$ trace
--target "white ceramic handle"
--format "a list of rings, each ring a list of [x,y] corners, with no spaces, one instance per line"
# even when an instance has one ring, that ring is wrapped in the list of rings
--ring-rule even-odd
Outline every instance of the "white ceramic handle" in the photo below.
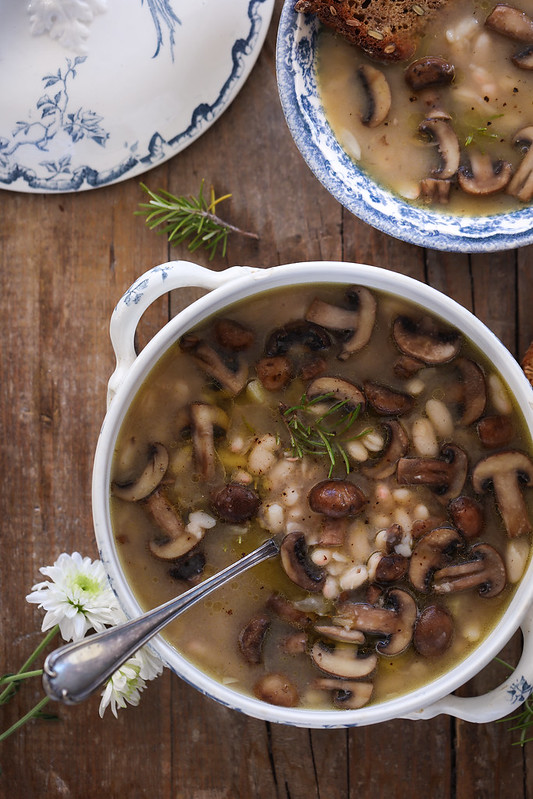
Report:
[[[496,688],[478,697],[461,697],[451,694],[426,707],[405,717],[411,719],[428,719],[441,714],[447,714],[469,722],[486,723],[500,719],[517,710],[520,705],[529,697],[533,690],[533,607],[528,610],[521,626],[523,637],[523,651],[519,662],[507,680]]]
[[[187,287],[196,287],[213,289],[244,275],[256,272],[254,268],[237,266],[218,272],[206,268],[191,262],[183,261],[173,261],[156,266],[145,273],[132,284],[119,301],[112,315],[110,326],[110,336],[116,359],[116,367],[108,383],[108,406],[137,356],[135,349],[135,333],[142,315],[153,302],[166,293],[175,289]]]

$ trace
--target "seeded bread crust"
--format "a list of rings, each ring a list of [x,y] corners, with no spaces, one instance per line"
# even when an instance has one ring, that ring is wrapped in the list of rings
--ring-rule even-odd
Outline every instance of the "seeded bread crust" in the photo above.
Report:
[[[296,0],[295,11],[302,13],[310,13],[316,15],[321,22],[334,30],[350,42],[357,45],[371,58],[384,62],[406,61],[414,55],[420,38],[428,22],[440,8],[451,0],[361,0]]]

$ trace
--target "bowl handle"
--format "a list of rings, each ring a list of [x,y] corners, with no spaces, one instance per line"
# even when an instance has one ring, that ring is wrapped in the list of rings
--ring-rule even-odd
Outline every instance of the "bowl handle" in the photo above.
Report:
[[[514,711],[529,697],[533,690],[533,605],[528,610],[520,626],[523,634],[523,648],[521,658],[515,669],[505,681],[496,688],[478,697],[461,697],[451,694],[426,707],[412,713],[404,718],[415,719],[428,719],[443,713],[471,722],[486,723],[500,719]]]
[[[172,290],[185,287],[195,287],[212,289],[243,276],[259,271],[255,268],[237,266],[218,272],[206,268],[191,262],[183,261],[172,261],[154,267],[138,278],[122,296],[112,314],[110,325],[110,336],[116,359],[116,367],[108,383],[108,406],[116,393],[129,369],[137,357],[135,349],[135,333],[139,322],[146,309],[159,297]]]

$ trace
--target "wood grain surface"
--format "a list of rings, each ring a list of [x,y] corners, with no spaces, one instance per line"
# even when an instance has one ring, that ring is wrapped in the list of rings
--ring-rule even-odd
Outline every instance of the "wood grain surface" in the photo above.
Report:
[[[39,641],[42,612],[24,600],[44,565],[50,565],[63,550],[98,557],[92,529],[90,488],[93,453],[105,411],[107,381],[114,367],[107,326],[115,303],[141,272],[172,257],[194,260],[216,270],[244,264],[260,267],[313,259],[337,259],[378,265],[428,282],[475,312],[519,359],[533,338],[531,247],[492,255],[458,255],[425,250],[378,233],[346,212],[314,178],[293,143],[283,117],[276,89],[275,45],[281,0],[277,0],[269,35],[254,70],[239,95],[217,123],[185,151],[142,177],[151,187],[184,194],[196,192],[202,177],[220,193],[234,193],[225,210],[230,221],[259,235],[259,240],[231,237],[226,257],[210,262],[202,252],[191,257],[184,246],[169,249],[165,239],[148,230],[134,212],[143,195],[137,179],[81,194],[39,196],[0,191],[1,332],[0,411],[2,488],[0,492],[0,558],[1,672],[15,671]],[[508,723],[476,725],[441,716],[429,721],[395,721],[350,730],[312,731],[269,724],[240,715],[207,699],[167,671],[147,687],[139,707],[98,718],[98,697],[78,707],[53,707],[59,719],[33,721],[0,746],[0,796],[9,799],[43,797],[189,799],[402,799],[533,798],[530,749],[514,746]],[[140,346],[174,314],[200,294],[192,288],[157,302],[141,322]],[[12,702],[0,708],[0,726],[4,730],[42,696],[39,679],[24,685]],[[494,664],[460,690],[467,695],[482,692],[502,678],[501,668]],[[521,644],[517,635],[507,648],[506,657],[516,659]]]

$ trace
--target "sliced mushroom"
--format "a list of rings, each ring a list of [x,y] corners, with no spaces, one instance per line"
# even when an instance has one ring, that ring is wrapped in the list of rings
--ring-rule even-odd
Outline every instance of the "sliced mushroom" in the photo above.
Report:
[[[230,482],[218,490],[213,497],[211,502],[212,506],[218,517],[227,522],[236,523],[241,523],[254,517],[259,509],[261,501],[256,492],[247,486],[234,482]]]
[[[316,625],[314,629],[317,634],[322,637],[335,642],[358,644],[363,644],[366,639],[362,631],[347,629],[340,626],[322,624],[324,625]]]
[[[533,46],[531,45],[519,51],[511,56],[511,60],[514,65],[519,68],[525,70],[533,70]]]
[[[393,420],[383,423],[383,428],[387,434],[387,438],[385,447],[380,454],[378,459],[363,467],[362,470],[366,476],[379,480],[384,479],[392,475],[396,471],[399,460],[407,453],[409,446],[409,439],[405,431],[400,422]]]
[[[440,158],[440,164],[432,170],[431,176],[445,180],[452,178],[457,172],[460,162],[460,150],[457,136],[449,120],[438,116],[431,116],[423,120],[418,129],[423,134],[431,138],[437,146]]]
[[[313,646],[310,653],[312,660],[318,668],[327,673],[341,678],[352,679],[358,679],[370,675],[374,670],[377,664],[377,656],[373,654],[365,657],[358,657],[358,647],[345,644],[327,644],[318,640]]]
[[[271,623],[270,618],[265,612],[259,612],[253,616],[240,632],[238,641],[241,654],[248,663],[253,664],[259,664],[262,660],[262,652],[264,640]]]
[[[310,491],[308,497],[309,505],[314,512],[333,518],[343,518],[347,516],[354,516],[358,514],[367,502],[367,498],[361,489],[351,481],[345,480],[324,480],[314,486]]]
[[[505,564],[502,558],[495,548],[485,543],[474,544],[467,560],[438,569],[434,573],[433,590],[438,594],[454,593],[477,588],[479,594],[484,597],[492,597],[498,595],[504,588],[507,581]]]
[[[164,495],[161,491],[156,490],[145,500],[144,504],[160,532],[156,537],[149,542],[149,548],[152,554],[158,558],[165,560],[175,560],[180,558],[198,544],[199,538],[187,532],[180,515],[174,506]]]
[[[404,74],[405,79],[408,84],[414,91],[419,91],[434,86],[442,86],[451,84],[454,80],[455,74],[454,66],[440,56],[425,56],[415,60],[409,65]]]
[[[372,293],[364,287],[351,287],[347,295],[350,302],[355,307],[347,309],[316,299],[313,302],[306,313],[305,318],[310,321],[328,329],[339,331],[352,331],[350,337],[345,340],[338,356],[339,360],[345,360],[368,344],[374,326],[376,311],[376,301]]]
[[[167,449],[161,443],[154,443],[150,448],[147,465],[140,476],[134,481],[126,483],[119,483],[114,481],[112,485],[112,495],[126,501],[135,502],[143,499],[153,492],[161,482],[166,472],[168,466],[169,458]]]
[[[298,608],[285,597],[277,593],[273,593],[267,601],[267,608],[275,613],[281,619],[297,629],[306,629],[315,623],[317,615],[311,612],[306,612]]]
[[[193,334],[189,334],[182,337],[180,344],[181,349],[192,357],[203,371],[215,380],[219,386],[233,396],[239,394],[246,384],[248,377],[248,369],[245,363],[237,361],[234,369],[227,365],[223,358],[206,342],[200,339]]]
[[[434,573],[451,563],[457,553],[464,549],[465,545],[464,539],[458,531],[453,528],[443,526],[430,531],[417,541],[410,558],[409,573],[409,579],[414,588],[424,594],[430,591]]]
[[[284,675],[280,673],[268,673],[260,678],[255,684],[253,691],[255,696],[259,699],[268,703],[284,707],[294,707],[298,705],[299,701],[299,694],[295,685]]]
[[[437,203],[444,205],[449,202],[451,187],[451,180],[444,180],[436,178],[425,178],[420,181],[418,199],[426,203]]]
[[[391,91],[387,79],[382,71],[370,65],[364,64],[357,71],[358,76],[364,91],[366,103],[366,108],[362,116],[362,121],[365,126],[370,127],[376,127],[384,122],[390,110],[391,104]]]
[[[413,357],[405,355],[401,355],[396,360],[393,367],[394,374],[398,377],[405,379],[409,379],[419,372],[425,365],[423,362]]]
[[[196,463],[203,480],[209,481],[214,478],[216,471],[216,461],[215,438],[227,430],[229,425],[228,415],[218,406],[200,402],[195,402],[190,405],[190,418],[193,450]]]
[[[371,381],[366,381],[363,386],[365,397],[376,413],[382,415],[397,416],[402,415],[410,411],[414,404],[414,398],[410,395]]]
[[[469,153],[470,166],[461,166],[458,171],[458,181],[459,185],[465,193],[478,196],[489,196],[504,190],[510,182],[514,170],[510,163],[502,160],[493,161],[488,153],[473,151]]]
[[[497,505],[505,525],[508,535],[512,538],[531,532],[532,526],[521,489],[521,484],[530,487],[533,483],[533,463],[525,453],[515,450],[505,450],[486,457],[479,461],[472,473],[472,482],[474,489],[477,493],[483,493],[491,483],[494,490]]]
[[[484,528],[484,516],[482,506],[476,500],[471,497],[465,496],[458,496],[450,502],[448,509],[454,526],[469,540],[480,536]]]
[[[269,357],[284,355],[295,345],[299,345],[310,351],[314,352],[330,348],[331,340],[326,330],[320,326],[312,323],[304,319],[300,319],[288,323],[281,327],[276,329],[269,335],[265,347],[265,355]]]
[[[253,331],[236,321],[229,319],[224,318],[217,319],[214,325],[214,334],[217,341],[220,346],[231,351],[237,352],[246,350],[250,348],[254,342],[255,337]]]
[[[393,552],[386,554],[379,552],[375,552],[370,558],[367,566],[370,580],[377,582],[378,584],[398,582],[407,573],[409,561],[404,555]]]
[[[290,533],[283,539],[280,550],[281,563],[288,577],[296,584],[308,592],[321,592],[325,579],[325,571],[312,562],[309,556],[305,535],[300,532]]]
[[[526,13],[519,9],[506,4],[497,4],[487,18],[484,24],[489,28],[509,38],[528,43],[533,43],[533,21]]]
[[[349,381],[344,379],[335,377],[324,376],[317,378],[310,383],[306,391],[307,400],[311,400],[324,395],[329,395],[329,399],[333,402],[344,402],[347,409],[355,409],[359,405],[361,413],[365,407],[365,397],[361,390],[355,385]]]
[[[507,187],[507,193],[515,197],[523,202],[529,202],[533,197],[533,149],[531,145],[533,141],[533,126],[527,126],[516,133],[513,140],[514,145],[520,147],[524,154],[523,159]]]
[[[339,605],[337,610],[341,617],[349,619],[352,628],[369,634],[387,639],[378,642],[376,648],[380,653],[388,655],[395,655],[405,650],[412,640],[414,624],[417,616],[417,609],[415,601],[409,593],[402,589],[389,589],[382,600],[383,606],[371,605],[367,603],[344,602]]]
[[[455,365],[458,369],[460,373],[460,403],[462,407],[460,416],[458,423],[463,426],[468,426],[480,418],[485,409],[487,393],[485,380],[483,372],[478,364],[471,360],[466,358],[457,358]]]
[[[392,331],[394,341],[402,353],[430,366],[446,363],[454,359],[461,348],[462,340],[461,336],[457,331],[438,329],[426,319],[417,322],[410,317],[400,316],[393,322]]]
[[[397,480],[400,485],[424,485],[431,489],[442,500],[452,499],[460,494],[464,485],[468,471],[468,459],[466,453],[456,445],[446,444],[441,449],[441,458],[426,458],[422,457],[404,458],[399,459],[396,472]]]
[[[373,683],[355,680],[345,680],[333,678],[319,678],[312,683],[313,687],[320,690],[330,690],[333,694],[333,704],[340,709],[357,709],[362,707],[370,701],[373,691]]]
[[[424,657],[439,657],[450,648],[453,640],[454,626],[453,618],[448,609],[441,605],[430,605],[423,610],[416,621],[413,638],[413,644],[416,651]]]

